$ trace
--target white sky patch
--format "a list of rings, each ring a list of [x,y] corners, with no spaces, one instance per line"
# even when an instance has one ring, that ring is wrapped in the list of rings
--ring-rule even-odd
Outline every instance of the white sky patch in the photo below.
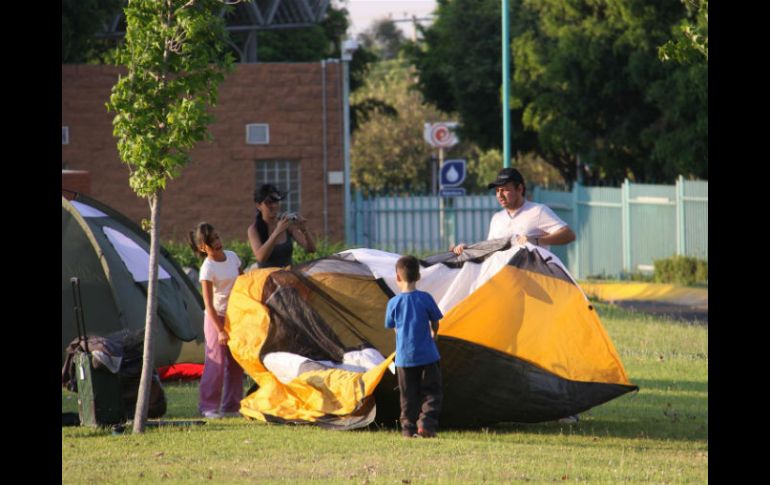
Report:
[[[410,19],[414,16],[418,18],[430,17],[437,7],[436,0],[332,0],[336,9],[343,5],[348,11],[351,24],[347,33],[354,38],[360,33],[368,29],[373,21],[382,18],[389,18],[393,20]],[[414,30],[412,22],[397,22],[396,25],[404,32],[406,39],[412,39]],[[420,21],[420,25],[429,25],[430,21]]]

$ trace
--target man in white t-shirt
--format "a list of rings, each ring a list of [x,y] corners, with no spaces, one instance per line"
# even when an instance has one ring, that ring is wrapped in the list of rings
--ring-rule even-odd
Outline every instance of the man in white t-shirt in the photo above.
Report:
[[[498,174],[496,180],[488,185],[488,189],[496,189],[496,197],[503,209],[492,216],[487,240],[505,237],[513,238],[513,242],[520,244],[530,243],[548,249],[553,245],[567,244],[575,240],[576,236],[567,224],[562,220],[546,205],[525,200],[526,188],[522,175],[514,168],[503,168]],[[466,245],[461,243],[451,249],[458,255],[462,253]]]
[[[506,237],[512,238],[517,244],[529,243],[549,249],[551,244],[556,245],[566,244],[575,240],[576,236],[566,223],[562,220],[546,205],[525,200],[526,187],[522,176],[519,171],[513,168],[503,168],[498,174],[496,180],[488,185],[489,189],[495,188],[497,199],[503,209],[493,215],[490,225],[488,239],[496,239]],[[577,423],[579,419],[577,415],[560,418],[559,423],[568,424]],[[458,255],[463,252],[466,245],[462,243],[451,249]]]

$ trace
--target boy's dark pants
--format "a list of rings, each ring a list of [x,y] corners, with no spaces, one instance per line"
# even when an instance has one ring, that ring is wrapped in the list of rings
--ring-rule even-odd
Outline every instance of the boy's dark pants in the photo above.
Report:
[[[441,373],[438,361],[427,365],[411,367],[397,367],[397,374],[400,393],[401,415],[400,419],[403,434],[414,434],[418,427],[430,432],[436,432],[442,401],[442,392]]]

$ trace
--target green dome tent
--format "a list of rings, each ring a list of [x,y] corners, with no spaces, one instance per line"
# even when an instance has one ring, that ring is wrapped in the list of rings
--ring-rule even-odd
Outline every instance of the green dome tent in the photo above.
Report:
[[[77,336],[74,316],[71,277],[78,277],[80,281],[87,334],[104,336],[120,330],[144,329],[148,286],[149,236],[136,224],[115,210],[87,196],[76,194],[71,201],[62,196],[62,364],[65,359],[65,348]],[[158,315],[161,323],[155,330],[155,366],[159,367],[179,362],[202,363],[204,346],[202,298],[184,272],[165,249],[161,248],[159,267]]]

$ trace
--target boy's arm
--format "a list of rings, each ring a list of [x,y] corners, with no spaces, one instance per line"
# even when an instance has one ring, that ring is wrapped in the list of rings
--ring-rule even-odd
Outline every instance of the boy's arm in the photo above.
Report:
[[[437,321],[432,321],[430,322],[431,328],[431,335],[434,341],[437,340],[439,327],[439,321],[435,320]]]
[[[431,329],[431,334],[434,340],[437,340],[439,327],[439,322],[443,317],[442,313],[435,301],[431,297],[432,307],[433,307],[431,311],[429,311],[429,317]]]

